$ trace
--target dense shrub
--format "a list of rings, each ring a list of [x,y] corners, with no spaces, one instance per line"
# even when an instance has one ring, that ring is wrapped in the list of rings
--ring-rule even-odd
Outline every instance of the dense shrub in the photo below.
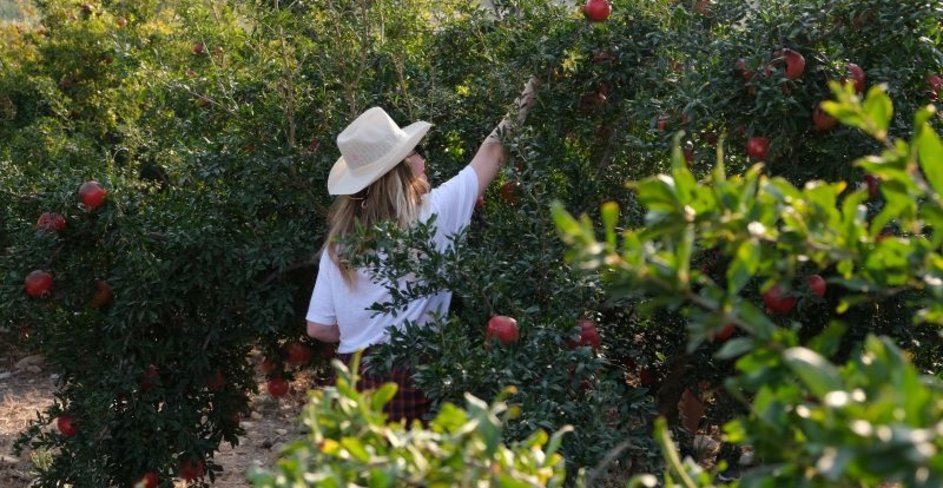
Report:
[[[906,486],[937,486],[943,479],[938,452],[942,442],[939,430],[941,385],[937,376],[921,375],[891,338],[867,337],[848,361],[833,361],[845,332],[859,326],[843,313],[854,303],[873,302],[887,296],[910,295],[900,328],[937,326],[941,323],[940,234],[943,144],[929,122],[936,112],[931,105],[916,112],[914,135],[908,140],[887,137],[894,107],[881,86],[872,88],[862,103],[850,84],[842,91],[835,85],[838,102],[827,102],[825,109],[832,115],[887,146],[883,154],[859,159],[856,165],[879,178],[887,204],[879,215],[869,215],[863,203],[868,197],[868,189],[851,190],[843,183],[810,182],[801,188],[764,173],[760,164],[741,176],[727,176],[720,157],[710,179],[697,183],[685,166],[680,149],[676,147],[672,172],[637,182],[640,202],[648,209],[645,228],[617,232],[616,205],[605,207],[604,240],[598,242],[593,224],[586,219],[579,222],[559,207],[553,211],[565,239],[572,244],[576,261],[597,270],[615,295],[643,295],[686,316],[688,343],[693,348],[730,324],[743,333],[726,343],[716,355],[719,360],[736,360],[737,375],[727,379],[726,390],[746,404],[749,412],[724,426],[726,440],[752,448],[759,462],[734,486],[875,486],[883,482],[899,482]],[[843,298],[826,330],[799,344],[806,322],[770,300],[770,290],[804,280],[812,273],[827,273],[826,288],[839,290]],[[685,486],[713,486],[712,477],[693,466],[683,466],[662,428],[661,438],[669,465],[669,478],[686,479]],[[701,247],[716,248],[730,260],[724,284],[692,266],[691,257]],[[915,232],[904,236],[882,235],[883,224],[889,220]],[[762,290],[768,308],[763,311],[749,294],[748,290]],[[799,303],[816,301],[816,294],[798,294]],[[786,323],[773,322],[776,314],[789,316]]]
[[[520,411],[503,404],[500,397],[513,391],[509,388],[490,405],[471,395],[466,396],[466,408],[462,409],[450,403],[445,403],[427,427],[418,422],[411,426],[388,422],[381,408],[395,395],[396,385],[391,383],[373,392],[361,393],[350,386],[356,384],[357,370],[349,371],[340,362],[336,362],[338,380],[336,387],[312,392],[302,418],[309,431],[305,438],[286,447],[272,471],[257,469],[249,475],[255,487],[315,486],[340,487],[352,485],[377,487],[430,485],[459,487],[490,486],[563,486],[566,472],[562,457],[557,451],[569,427],[562,428],[551,436],[541,429],[521,442],[505,443],[501,425]]]
[[[606,22],[587,22],[579,9],[534,0],[498,1],[490,12],[461,1],[339,1],[323,4],[264,2],[40,1],[36,25],[3,25],[0,82],[0,266],[0,328],[30,331],[31,342],[62,375],[58,401],[23,435],[22,444],[59,453],[50,470],[41,473],[40,486],[125,484],[154,469],[166,485],[184,460],[204,461],[211,481],[218,443],[239,441],[233,414],[244,413],[256,370],[246,359],[252,347],[262,350],[270,378],[290,377],[287,345],[300,341],[318,352],[310,364],[323,377],[332,350],[303,338],[303,321],[330,198],[324,190],[326,174],[337,156],[332,139],[361,109],[382,104],[401,124],[421,118],[436,124],[426,142],[432,182],[440,183],[463,167],[532,73],[543,78],[543,89],[527,123],[506,136],[510,157],[465,236],[461,259],[446,255],[418,274],[454,291],[453,313],[428,329],[410,328],[374,359],[386,364],[406,362],[438,404],[462,402],[466,392],[489,399],[511,384],[518,390],[505,400],[523,412],[504,426],[509,439],[526,439],[537,428],[553,431],[566,422],[576,428],[560,448],[573,467],[597,464],[609,450],[629,440],[617,461],[631,471],[656,465],[646,422],[655,409],[676,420],[679,400],[714,391],[708,422],[719,423],[745,411],[744,404],[718,388],[733,367],[713,357],[722,341],[686,343],[687,315],[650,297],[606,294],[599,276],[586,276],[562,260],[568,249],[558,238],[547,208],[555,200],[574,213],[594,213],[606,201],[620,205],[624,227],[644,225],[647,211],[624,183],[669,170],[669,149],[678,129],[694,175],[705,178],[715,167],[717,144],[726,139],[726,167],[735,175],[751,167],[743,148],[750,136],[768,137],[767,170],[798,184],[816,177],[862,180],[850,159],[879,151],[876,142],[844,127],[815,131],[811,112],[827,95],[826,81],[844,76],[849,61],[863,68],[869,86],[885,82],[897,108],[886,130],[897,137],[930,94],[929,75],[941,72],[939,11],[917,0],[739,2],[616,1]],[[914,295],[876,296],[841,309],[854,327],[838,348],[849,359],[870,331],[892,334],[925,371],[938,367],[940,350],[933,331],[900,325]],[[844,295],[833,291],[813,300],[797,278],[803,342],[826,330]],[[691,258],[705,275],[727,287],[731,251],[699,242]],[[508,346],[486,341],[485,326],[492,314],[512,316],[520,323],[521,340]],[[32,299],[24,293],[24,278],[35,269],[52,274],[50,295]],[[98,180],[108,192],[102,207],[79,206],[76,192],[88,180]],[[575,347],[581,318],[592,320],[602,340],[599,347]],[[36,224],[45,211],[64,215],[62,232],[38,231]],[[76,418],[77,435],[66,438],[48,425],[65,414]],[[784,47],[805,57],[804,73],[787,72]],[[869,215],[879,215],[891,200],[884,193],[865,203]],[[894,234],[914,233],[895,222],[877,217]],[[741,295],[758,304],[762,290],[746,286]],[[779,271],[793,277],[802,266],[784,263]],[[111,302],[92,301],[108,284]],[[405,272],[402,259],[389,272]],[[838,267],[819,271],[830,279]]]

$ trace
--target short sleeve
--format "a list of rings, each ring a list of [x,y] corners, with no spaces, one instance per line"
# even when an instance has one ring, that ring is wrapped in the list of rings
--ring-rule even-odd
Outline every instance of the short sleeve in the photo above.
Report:
[[[478,195],[478,177],[473,167],[467,166],[455,176],[441,185],[432,190],[429,196],[432,213],[437,215],[436,225],[439,231],[446,235],[456,234],[469,224]]]
[[[337,318],[335,308],[333,295],[331,287],[335,277],[333,271],[334,264],[330,259],[328,252],[324,251],[321,256],[315,285],[310,300],[308,311],[306,315],[306,321],[329,325],[337,324]]]

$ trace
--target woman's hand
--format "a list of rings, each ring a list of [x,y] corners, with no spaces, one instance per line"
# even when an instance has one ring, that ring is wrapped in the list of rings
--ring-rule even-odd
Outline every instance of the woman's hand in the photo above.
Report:
[[[476,172],[479,182],[479,195],[483,195],[486,189],[497,174],[498,169],[506,159],[506,153],[501,138],[510,128],[511,124],[518,125],[523,123],[529,110],[533,106],[541,81],[535,76],[531,76],[522,92],[514,101],[515,111],[505,116],[499,124],[485,139],[476,153],[470,164]]]
[[[538,90],[542,82],[535,76],[531,76],[521,94],[515,101],[517,107],[517,111],[515,115],[517,123],[522,123],[526,117],[527,113],[533,105]]]

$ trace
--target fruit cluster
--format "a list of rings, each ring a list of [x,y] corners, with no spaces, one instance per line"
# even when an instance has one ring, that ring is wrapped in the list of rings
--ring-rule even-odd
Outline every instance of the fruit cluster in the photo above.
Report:
[[[38,269],[28,273],[24,279],[24,291],[31,298],[47,298],[52,292],[54,283],[53,276],[49,271]],[[86,211],[91,212],[96,210],[104,204],[107,193],[106,189],[95,180],[84,182],[80,187],[77,194],[80,207]],[[59,212],[42,212],[37,221],[35,227],[39,232],[60,234],[65,231],[67,224],[65,217]],[[107,304],[111,299],[111,289],[105,281],[99,281],[91,303],[98,309]]]

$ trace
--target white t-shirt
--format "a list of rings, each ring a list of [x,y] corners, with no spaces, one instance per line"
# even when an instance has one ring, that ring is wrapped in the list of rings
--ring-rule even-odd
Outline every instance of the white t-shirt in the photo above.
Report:
[[[443,291],[430,296],[425,296],[408,303],[405,310],[399,311],[395,317],[370,310],[371,305],[380,302],[388,302],[390,298],[386,288],[382,284],[374,283],[369,273],[358,269],[354,287],[349,287],[344,281],[336,264],[325,251],[320,258],[319,270],[306,317],[307,321],[323,324],[337,324],[340,332],[339,353],[350,353],[371,345],[388,341],[389,337],[387,329],[391,327],[402,328],[406,321],[421,323],[429,322],[434,314],[447,315],[452,295],[450,291]],[[419,220],[424,223],[436,214],[434,242],[437,249],[443,252],[451,243],[448,237],[457,233],[469,225],[478,193],[478,177],[472,166],[467,166],[454,177],[434,189],[424,197],[420,211]]]

